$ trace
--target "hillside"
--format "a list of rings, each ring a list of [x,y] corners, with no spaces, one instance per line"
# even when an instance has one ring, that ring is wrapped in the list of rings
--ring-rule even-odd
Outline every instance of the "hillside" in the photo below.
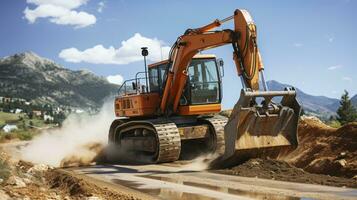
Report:
[[[310,112],[323,116],[328,116],[335,115],[337,109],[339,105],[339,100],[337,99],[327,97],[323,96],[316,96],[308,94],[297,88],[295,88],[297,92],[297,97],[299,101],[302,105],[305,112]],[[290,85],[281,83],[277,81],[271,80],[266,82],[270,90],[282,90],[286,87],[293,87]]]
[[[7,96],[26,99],[38,103],[48,103],[58,105],[62,105],[85,108],[86,107],[99,107],[105,97],[115,92],[118,86],[109,83],[105,78],[97,76],[89,71],[82,70],[78,71],[74,71],[64,68],[52,61],[41,57],[32,52],[24,52],[26,53],[17,54],[0,59],[0,96]]]
[[[352,103],[357,109],[357,94],[351,98]]]

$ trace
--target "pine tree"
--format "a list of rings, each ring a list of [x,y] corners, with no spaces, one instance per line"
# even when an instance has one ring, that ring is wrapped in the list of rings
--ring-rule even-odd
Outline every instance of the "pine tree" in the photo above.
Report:
[[[352,122],[357,120],[357,112],[352,103],[349,97],[349,93],[345,90],[343,95],[341,96],[340,105],[340,106],[337,111],[338,116],[337,119],[342,125],[348,123],[348,122]]]

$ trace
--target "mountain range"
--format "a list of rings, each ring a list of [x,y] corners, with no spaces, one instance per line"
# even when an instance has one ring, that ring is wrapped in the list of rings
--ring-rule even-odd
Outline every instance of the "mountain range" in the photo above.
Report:
[[[340,106],[339,99],[331,98],[324,96],[316,96],[308,94],[302,91],[301,89],[294,87],[297,93],[297,98],[298,100],[301,104],[305,112],[308,112],[317,115],[321,117],[327,117],[336,115],[336,112],[339,106]],[[293,87],[292,85],[280,83],[279,82],[274,80],[269,80],[271,81],[267,81],[268,88],[271,90],[282,90],[286,87]],[[354,95],[351,99],[352,103],[356,108],[357,106],[357,95]]]
[[[356,108],[357,106],[357,95],[353,96],[351,99],[352,103]]]
[[[43,58],[32,52],[25,52],[6,57],[0,59],[0,96],[6,96],[26,99],[39,104],[48,103],[54,105],[61,105],[84,108],[92,107],[97,108],[102,104],[104,98],[115,92],[119,86],[110,83],[103,77],[98,76],[93,73],[86,70],[73,71],[62,66],[48,59]]]
[[[86,70],[73,71],[62,66],[48,59],[43,58],[32,52],[25,52],[6,57],[0,59],[0,96],[7,96],[27,99],[37,103],[46,103],[85,108],[92,107],[98,108],[103,102],[104,99],[117,91],[118,85],[110,84],[104,77],[98,76],[93,73]],[[339,99],[331,98],[323,96],[316,96],[308,94],[296,87],[297,97],[305,112],[313,113],[319,116],[327,116],[336,115],[336,111],[339,106]],[[282,90],[286,87],[292,87],[291,85],[280,83],[274,80],[270,80],[267,84],[270,90]],[[357,106],[357,94],[351,98],[354,105]]]

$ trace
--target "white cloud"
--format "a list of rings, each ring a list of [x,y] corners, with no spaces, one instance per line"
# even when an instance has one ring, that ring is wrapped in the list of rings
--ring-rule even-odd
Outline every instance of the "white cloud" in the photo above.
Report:
[[[152,61],[158,61],[162,58],[167,60],[170,47],[168,46],[164,46],[164,43],[156,38],[149,38],[142,36],[138,33],[127,40],[121,42],[121,46],[117,49],[112,46],[105,48],[103,45],[99,44],[91,48],[86,49],[82,51],[74,47],[62,50],[58,56],[68,62],[72,62],[77,63],[84,62],[96,64],[128,64],[134,62],[143,60],[143,57],[141,55],[141,47],[148,47],[149,52],[148,59]]]
[[[298,48],[303,46],[303,44],[301,43],[294,43],[293,46]]]
[[[122,84],[124,80],[123,75],[122,77],[119,73],[118,75],[113,75],[107,76],[108,83],[109,82],[115,84],[120,85]]]
[[[33,9],[26,7],[24,11],[25,18],[31,23],[35,23],[38,18],[49,18],[49,21],[56,24],[65,25],[71,25],[77,28],[82,28],[96,23],[96,17],[93,15],[86,12],[73,10],[74,9],[79,7],[84,4],[86,4],[88,0],[27,0],[27,3],[36,5],[37,7]]]
[[[98,3],[98,5],[97,12],[102,13],[103,10],[105,6],[105,3],[102,1]]]
[[[40,5],[52,5],[61,7],[69,9],[72,9],[80,7],[82,5],[87,3],[89,1],[87,0],[27,0],[27,3],[31,4]]]
[[[329,70],[334,70],[339,69],[343,67],[342,65],[334,65],[327,68]]]
[[[345,76],[341,78],[343,79],[342,80],[350,82],[352,82],[353,79],[350,77]]]

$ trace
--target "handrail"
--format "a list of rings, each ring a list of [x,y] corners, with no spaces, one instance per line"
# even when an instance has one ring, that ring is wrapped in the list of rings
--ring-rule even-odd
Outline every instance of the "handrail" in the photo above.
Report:
[[[132,82],[136,81],[135,82],[136,87],[135,89],[136,93],[138,93],[140,89],[138,86],[138,84],[140,81],[141,80],[145,80],[146,78],[146,77],[139,77],[139,75],[144,73],[146,72],[138,72],[137,74],[136,72],[135,78],[126,80],[124,82],[119,88],[118,90],[118,94],[120,94],[120,93],[123,89],[124,86],[124,95],[128,94],[127,93],[127,83]],[[148,77],[150,79],[152,77],[157,77],[155,76],[152,76]],[[147,87],[150,87],[145,84],[143,84]],[[140,92],[143,93],[147,93],[145,92]],[[149,90],[148,92],[150,92]]]
[[[135,80],[136,87],[136,91],[138,94],[138,86],[137,88],[138,84],[138,80],[137,82],[138,78],[138,75],[142,73],[146,74],[146,72],[137,72],[135,76],[136,82]],[[147,78],[147,77],[148,76],[144,77]],[[147,85],[146,87],[148,87]],[[146,82],[147,84],[147,81]]]
[[[127,79],[129,80],[125,80],[123,84],[119,87],[118,92],[119,94],[120,92],[120,91],[124,85],[125,86],[126,86],[126,84],[127,82],[135,80],[136,79]],[[126,87],[125,87],[124,87],[125,91],[126,94]]]

